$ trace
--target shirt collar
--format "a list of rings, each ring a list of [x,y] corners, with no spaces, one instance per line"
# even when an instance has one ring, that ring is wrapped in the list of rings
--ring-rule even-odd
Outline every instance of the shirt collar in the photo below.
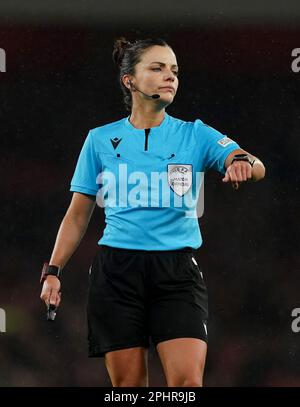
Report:
[[[144,132],[145,129],[138,129],[133,126],[129,120],[130,116],[130,114],[125,120],[125,127],[129,129],[131,131],[140,132]],[[159,126],[155,126],[151,128],[151,131],[155,129],[156,129],[160,130],[166,126],[168,121],[169,121],[169,116],[165,111],[165,115],[163,120]]]

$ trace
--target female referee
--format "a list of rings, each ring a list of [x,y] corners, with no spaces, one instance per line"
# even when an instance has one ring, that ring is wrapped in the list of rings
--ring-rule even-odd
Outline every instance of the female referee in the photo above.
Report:
[[[207,347],[207,293],[202,273],[193,255],[202,242],[196,211],[196,202],[187,198],[195,189],[197,173],[202,173],[211,168],[223,174],[222,181],[231,183],[236,190],[242,182],[261,180],[265,174],[265,168],[260,160],[239,147],[237,143],[199,120],[189,122],[169,116],[164,109],[173,102],[178,86],[178,64],[172,48],[163,40],[139,40],[131,43],[120,37],[114,44],[113,58],[120,71],[119,77],[126,107],[131,112],[129,117],[90,130],[83,145],[71,183],[72,200],[59,229],[52,255],[42,279],[43,285],[41,296],[47,305],[60,306],[60,272],[76,249],[86,230],[96,203],[105,207],[105,229],[98,243],[99,247],[90,269],[87,317],[88,325],[89,357],[103,357],[113,386],[148,386],[147,352],[151,338],[161,361],[168,386],[202,386]]]

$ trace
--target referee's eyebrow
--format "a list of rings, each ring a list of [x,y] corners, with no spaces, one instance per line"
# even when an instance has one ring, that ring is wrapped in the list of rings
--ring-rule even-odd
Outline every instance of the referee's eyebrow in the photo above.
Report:
[[[156,63],[162,66],[166,66],[166,64],[162,62],[158,62],[157,61],[149,63],[152,64]],[[178,65],[174,64],[173,63],[172,67],[177,67],[178,69]]]

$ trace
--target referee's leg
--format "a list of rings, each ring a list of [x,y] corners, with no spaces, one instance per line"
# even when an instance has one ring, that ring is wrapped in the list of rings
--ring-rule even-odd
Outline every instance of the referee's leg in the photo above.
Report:
[[[204,370],[207,350],[207,344],[203,340],[195,338],[176,338],[158,343],[157,349],[164,371],[168,387],[202,387]]]
[[[141,347],[130,348],[107,352],[105,355],[105,364],[112,383],[113,387],[149,387],[148,376],[148,349]]]

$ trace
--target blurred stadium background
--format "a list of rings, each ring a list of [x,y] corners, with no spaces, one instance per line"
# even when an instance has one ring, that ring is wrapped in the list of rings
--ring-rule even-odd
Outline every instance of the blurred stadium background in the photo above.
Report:
[[[180,68],[180,87],[175,102],[167,110],[169,114],[187,120],[200,119],[236,140],[245,149],[261,158],[267,169],[266,179],[262,183],[245,185],[237,192],[222,184],[220,173],[206,174],[204,216],[199,220],[205,244],[197,253],[209,291],[210,319],[210,341],[205,377],[205,386],[300,386],[299,335],[291,331],[291,309],[300,306],[299,281],[300,73],[291,71],[292,50],[300,46],[300,1],[216,1],[203,2],[188,0],[183,2],[163,1],[74,1],[1,0],[0,5],[0,47],[6,51],[6,73],[0,73],[1,182],[1,213],[0,308],[6,309],[7,333],[0,333],[0,386],[110,386],[103,359],[87,359],[85,311],[88,269],[104,226],[102,211],[97,207],[85,238],[65,269],[63,277],[63,302],[54,325],[45,321],[45,308],[40,299],[39,277],[42,263],[49,259],[59,225],[71,199],[69,185],[82,144],[89,129],[128,116],[124,109],[116,71],[111,58],[113,40],[122,34],[130,40],[151,37],[161,37],[167,40],[176,52]],[[165,386],[165,381],[159,360],[152,346],[149,354],[150,386]]]

